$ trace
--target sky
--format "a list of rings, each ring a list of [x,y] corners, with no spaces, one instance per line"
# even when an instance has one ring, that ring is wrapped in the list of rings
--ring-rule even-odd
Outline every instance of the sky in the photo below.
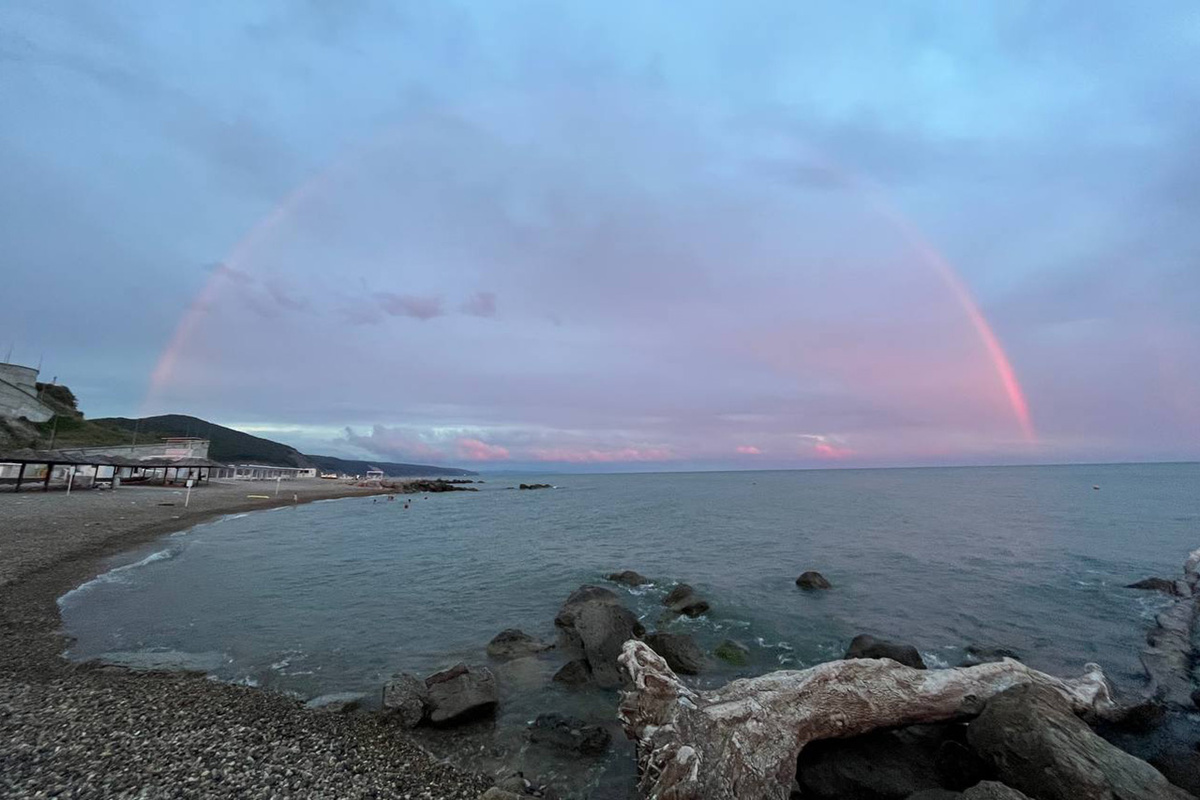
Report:
[[[72,387],[89,417],[185,412],[323,454],[493,469],[620,471],[1200,459],[1200,7],[1192,2],[655,3],[417,2],[41,2],[18,0],[0,5],[0,349]]]

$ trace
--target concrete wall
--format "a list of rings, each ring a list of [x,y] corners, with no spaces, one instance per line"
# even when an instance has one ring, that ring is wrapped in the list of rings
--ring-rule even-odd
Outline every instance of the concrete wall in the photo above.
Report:
[[[87,456],[120,456],[133,459],[164,458],[174,459],[189,458],[208,458],[209,442],[204,440],[183,443],[179,442],[168,443],[163,442],[140,444],[135,446],[127,445],[114,445],[78,448],[68,447],[61,448],[66,452]],[[132,431],[129,436],[132,440]]]
[[[14,364],[0,363],[0,417],[11,418],[24,417],[34,422],[46,422],[53,416],[54,410],[37,399],[36,380],[39,372],[35,369]]]

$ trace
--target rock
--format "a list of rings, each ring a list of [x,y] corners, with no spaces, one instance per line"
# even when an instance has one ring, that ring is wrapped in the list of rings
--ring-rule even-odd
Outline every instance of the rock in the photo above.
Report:
[[[494,786],[485,791],[481,796],[479,800],[525,800],[526,795],[513,793]]]
[[[844,657],[846,659],[873,658],[889,658],[903,665],[918,669],[926,669],[924,662],[916,648],[910,645],[875,639],[872,635],[862,634],[853,639]]]
[[[987,775],[987,767],[980,757],[961,741],[950,739],[940,743],[934,757],[934,761],[940,784],[947,788],[961,791],[975,784]]]
[[[806,571],[797,578],[795,582],[797,586],[803,589],[828,589],[832,588],[832,584],[820,573],[816,571]]]
[[[1190,696],[1193,704],[1198,709],[1200,709],[1200,688],[1192,692]]]
[[[983,781],[968,789],[961,795],[962,800],[1031,800],[1027,795],[1002,783],[994,781]]]
[[[706,664],[703,651],[698,647],[690,634],[679,634],[656,632],[645,636],[644,641],[657,653],[665,659],[669,667],[679,674],[695,675],[700,673]]]
[[[926,789],[914,793],[908,796],[905,800],[959,800],[962,796],[960,793],[944,789]]]
[[[494,659],[503,661],[530,656],[553,648],[554,644],[541,641],[529,635],[518,629],[506,629],[494,637],[487,645],[487,655]]]
[[[968,728],[968,741],[973,750],[984,759],[1004,783],[1040,800],[1194,800],[1190,794],[1173,786],[1149,764],[1120,750],[1097,735],[1075,715],[1062,695],[1049,687],[1026,684],[1014,687],[995,696],[986,705],[983,712]]]
[[[554,487],[550,484],[520,484],[518,488],[521,490],[550,489]]]
[[[635,571],[629,570],[625,570],[620,572],[612,573],[606,576],[607,580],[626,585],[635,587],[651,583],[649,579]]]
[[[529,740],[535,744],[546,744],[562,750],[578,753],[584,755],[596,755],[602,753],[609,747],[611,736],[604,728],[594,725],[590,725],[579,719],[555,713],[540,714],[528,729]]]
[[[1200,796],[1200,752],[1192,751],[1177,751],[1163,754],[1156,756],[1150,760],[1150,764],[1160,772],[1173,784],[1195,795]]]
[[[714,649],[714,655],[723,661],[736,666],[744,666],[748,664],[750,660],[750,651],[749,647],[742,643],[731,639],[725,639]]]
[[[305,707],[327,713],[340,714],[347,714],[352,713],[360,709],[363,695],[355,693],[334,693],[313,698],[305,703]]]
[[[487,668],[479,666],[469,667],[461,663],[451,668],[430,676],[425,681],[428,690],[429,720],[434,725],[454,724],[494,712],[499,699],[495,679]]]
[[[557,671],[551,680],[570,686],[579,686],[587,684],[591,681],[591,671],[586,660],[579,659],[567,663]]]
[[[1144,700],[1134,705],[1124,706],[1117,713],[1105,718],[1105,728],[1135,733],[1147,733],[1159,727],[1165,720],[1167,713],[1166,707],[1156,700]]]
[[[710,608],[709,604],[695,593],[694,588],[686,584],[678,584],[668,593],[663,602],[672,612],[691,617],[696,617],[707,612]]]
[[[496,782],[496,788],[519,796],[528,795],[533,791],[533,787],[532,783],[524,778],[523,773],[518,772]]]
[[[1179,595],[1175,582],[1170,580],[1157,577],[1152,577],[1127,585],[1126,588],[1164,592],[1169,595],[1175,596]]]
[[[901,800],[919,791],[940,788],[932,755],[926,749],[904,740],[893,732],[877,732],[842,740],[831,739],[812,742],[801,751],[797,763],[797,780],[806,799],[823,800],[839,800],[843,798],[883,798]]]
[[[429,693],[425,681],[408,673],[396,674],[384,687],[382,699],[383,708],[393,713],[402,725],[407,728],[413,728],[420,724],[428,713]]]
[[[615,687],[621,685],[621,675],[616,660],[625,641],[640,637],[646,631],[634,614],[623,606],[617,596],[610,590],[594,586],[583,586],[570,596],[555,619],[555,624],[560,632],[566,650],[582,653],[594,681],[600,687]]]
[[[1019,661],[1020,659],[1016,652],[1006,648],[998,647],[981,646],[972,644],[965,647],[965,657],[959,666],[972,666],[983,663],[999,662],[1006,658],[1010,658]]]

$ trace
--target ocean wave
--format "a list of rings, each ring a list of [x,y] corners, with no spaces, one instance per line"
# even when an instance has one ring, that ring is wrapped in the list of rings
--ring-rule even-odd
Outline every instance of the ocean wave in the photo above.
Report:
[[[58,598],[57,603],[61,606],[70,598],[77,594],[105,584],[118,583],[127,583],[129,575],[132,571],[155,563],[173,558],[178,554],[179,549],[168,548],[153,553],[134,563],[118,567],[101,574],[71,590]]]
[[[951,665],[948,661],[937,654],[932,652],[921,652],[921,657],[928,667],[935,669],[946,669]]]

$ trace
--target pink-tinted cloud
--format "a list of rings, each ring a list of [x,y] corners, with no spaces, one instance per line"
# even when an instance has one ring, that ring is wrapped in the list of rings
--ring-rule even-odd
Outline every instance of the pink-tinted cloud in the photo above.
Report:
[[[478,439],[472,438],[459,438],[456,443],[456,452],[459,458],[474,461],[501,461],[510,459],[509,450],[502,446],[489,444]]]
[[[378,294],[379,304],[383,311],[392,316],[410,317],[424,321],[444,315],[442,298],[436,297],[428,297],[412,295],[402,295],[386,292]]]
[[[668,448],[654,447],[646,448],[628,447],[616,449],[603,449],[568,447],[556,447],[554,448],[533,448],[529,454],[533,460],[549,462],[558,462],[579,464],[586,463],[652,462],[673,460],[674,456]]]
[[[496,296],[494,292],[481,291],[473,295],[465,302],[461,305],[461,311],[465,314],[480,317],[494,317],[496,312]]]
[[[761,455],[763,451],[759,448],[751,445],[741,445],[736,447],[736,453],[743,455]]]
[[[854,455],[854,450],[822,441],[816,443],[813,448],[814,452],[820,457],[824,459],[835,460],[846,458]]]

